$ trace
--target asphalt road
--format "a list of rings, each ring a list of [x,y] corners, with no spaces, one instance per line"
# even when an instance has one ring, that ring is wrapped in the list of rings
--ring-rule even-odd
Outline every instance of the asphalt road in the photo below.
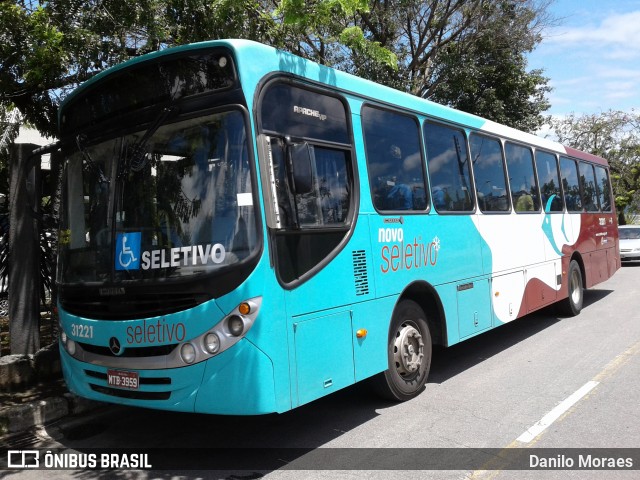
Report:
[[[510,470],[509,462],[496,462],[496,454],[505,449],[578,449],[567,454],[575,455],[589,448],[640,448],[640,264],[623,267],[612,279],[585,293],[584,309],[578,317],[560,319],[550,310],[541,311],[448,349],[436,351],[428,386],[418,398],[400,405],[379,400],[360,384],[285,414],[256,417],[228,417],[180,414],[120,407],[115,407],[58,423],[16,439],[16,448],[107,449],[111,448],[160,449],[232,448],[228,455],[241,457],[254,467],[247,470],[204,471],[175,468],[171,470],[45,471],[47,479],[166,478],[290,479],[311,478],[387,478],[400,475],[412,478],[492,479],[531,478],[640,478],[640,459],[634,458],[636,470]],[[424,456],[450,456],[449,471],[421,470]],[[40,479],[43,471],[0,471],[0,479]],[[268,469],[260,460],[265,448],[280,448]],[[543,450],[559,458],[564,450]],[[377,464],[388,470],[370,470]],[[467,465],[466,458],[480,458]],[[197,457],[191,467],[198,468]]]

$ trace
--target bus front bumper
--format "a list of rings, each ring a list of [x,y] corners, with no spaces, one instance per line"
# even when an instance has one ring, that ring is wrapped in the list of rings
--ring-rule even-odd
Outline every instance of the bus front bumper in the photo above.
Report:
[[[243,339],[231,348],[205,361],[185,367],[166,369],[132,370],[94,365],[72,358],[61,344],[60,349],[62,369],[68,388],[77,395],[94,400],[125,405],[176,411],[236,415],[266,414],[277,411],[273,366],[271,360],[248,340]]]

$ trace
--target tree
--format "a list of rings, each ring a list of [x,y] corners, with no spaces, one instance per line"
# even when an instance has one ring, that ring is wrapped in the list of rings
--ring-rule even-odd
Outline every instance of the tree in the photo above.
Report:
[[[549,106],[546,96],[550,89],[541,71],[535,70],[528,72],[525,54],[533,49],[540,42],[542,31],[555,21],[547,12],[548,0],[428,0],[378,0],[369,2],[369,9],[360,9],[340,23],[340,29],[351,24],[362,31],[369,44],[390,51],[397,60],[396,66],[364,50],[342,44],[339,49],[323,48],[322,55],[344,70],[380,83],[518,128],[534,132],[544,121],[542,114]],[[309,57],[317,60],[317,51]]]
[[[356,74],[378,81],[425,98],[430,97],[430,90],[435,81],[435,61],[440,51],[452,42],[474,41],[475,33],[473,27],[474,21],[481,16],[484,9],[492,3],[488,0],[378,0],[371,2],[371,12],[363,12],[354,21],[361,26],[366,36],[392,51],[398,59],[398,70],[394,72],[371,63],[354,52],[353,66]]]
[[[269,16],[265,16],[258,2],[253,0],[143,0],[136,2],[121,0],[31,0],[0,3],[0,105],[2,109],[18,108],[25,120],[45,135],[56,136],[57,106],[70,90],[109,67],[133,57],[164,48],[185,43],[220,37],[256,38],[264,41],[269,39],[269,22],[274,23]]]
[[[68,63],[63,44],[64,36],[50,20],[50,16],[42,7],[33,5],[29,2],[18,2],[14,4],[3,1],[0,5],[0,70],[0,108],[6,112],[15,107],[43,133],[52,134],[55,122],[56,100],[47,93],[50,89],[55,88],[57,82],[64,73]]]
[[[524,131],[534,132],[542,126],[546,120],[542,113],[550,107],[546,96],[551,90],[541,70],[527,71],[526,53],[532,51],[541,40],[540,29],[549,22],[540,6],[533,5],[529,2],[500,1],[493,4],[485,19],[480,18],[477,22],[477,35],[473,42],[450,42],[437,56],[437,78],[431,88],[431,99]]]
[[[362,28],[353,20],[358,16],[370,12],[368,0],[280,0],[271,2],[273,19],[275,19],[274,30],[278,32],[277,37],[279,41],[277,45],[305,58],[311,59],[325,65],[329,65],[349,71],[353,62],[353,56],[362,56],[375,65],[393,70],[397,69],[397,58],[390,50],[374,39],[367,38]]]
[[[189,42],[228,37],[254,39],[426,98],[430,98],[516,126],[535,125],[545,105],[546,81],[538,72],[527,72],[523,54],[538,43],[540,30],[548,23],[545,0],[349,0],[143,0],[136,2],[121,0],[20,0],[0,4],[0,109],[17,107],[25,119],[45,135],[55,135],[57,107],[66,94],[80,83],[111,66],[141,54]]]
[[[9,110],[0,104],[0,193],[5,196],[9,189],[9,148],[19,133],[19,126],[20,116],[18,110],[14,108]],[[5,213],[8,206],[6,197],[0,197],[0,215]]]
[[[611,180],[620,224],[626,224],[625,213],[638,213],[640,209],[640,114],[635,111],[628,113],[619,111],[610,110],[599,114],[569,115],[563,118],[556,118],[551,120],[551,128],[560,143],[607,159],[611,169]]]

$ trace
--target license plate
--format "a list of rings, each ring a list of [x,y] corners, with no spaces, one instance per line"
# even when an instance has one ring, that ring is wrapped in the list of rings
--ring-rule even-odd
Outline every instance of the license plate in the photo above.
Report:
[[[128,389],[138,389],[139,385],[139,376],[138,372],[128,371],[108,370],[107,373],[108,381],[108,385],[112,387]]]

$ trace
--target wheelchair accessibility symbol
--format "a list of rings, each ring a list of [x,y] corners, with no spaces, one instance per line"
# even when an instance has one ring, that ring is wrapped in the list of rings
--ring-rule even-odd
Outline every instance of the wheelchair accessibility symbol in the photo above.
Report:
[[[116,251],[115,266],[116,270],[136,270],[140,268],[140,258],[141,236],[141,232],[132,232],[128,233],[121,233],[116,236]]]

